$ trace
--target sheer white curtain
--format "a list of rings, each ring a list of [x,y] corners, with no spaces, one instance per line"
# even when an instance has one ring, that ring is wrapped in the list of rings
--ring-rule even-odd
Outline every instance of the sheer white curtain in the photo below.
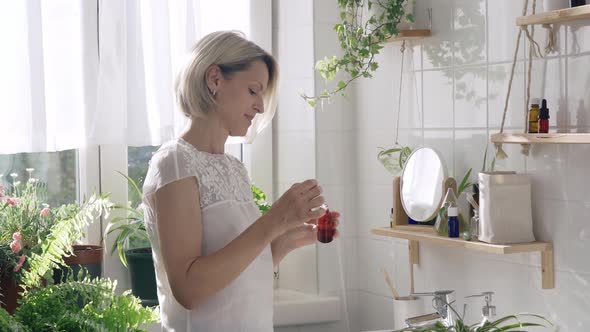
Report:
[[[0,1],[0,40],[3,46],[0,55],[0,153],[32,152],[61,150],[73,148],[85,143],[85,130],[84,121],[87,111],[93,109],[96,102],[96,75],[98,67],[96,21],[96,2],[90,1],[54,0],[50,1],[29,0],[25,1]]]
[[[0,142],[0,153],[54,151],[100,144],[155,145],[172,138],[184,127],[185,119],[176,107],[173,92],[173,80],[179,65],[190,48],[200,37],[212,31],[233,29],[240,30],[269,51],[271,47],[271,0],[128,0],[124,1],[102,0],[28,0],[24,1],[1,1],[0,6],[0,36],[4,50],[0,55],[0,127],[3,138]]]

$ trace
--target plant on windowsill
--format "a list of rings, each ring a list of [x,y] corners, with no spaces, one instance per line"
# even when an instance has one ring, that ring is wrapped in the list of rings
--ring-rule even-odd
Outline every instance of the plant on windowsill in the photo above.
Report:
[[[315,107],[318,101],[326,100],[338,94],[345,96],[344,92],[350,83],[360,77],[371,78],[373,73],[378,69],[378,64],[375,58],[388,40],[399,33],[398,25],[403,19],[413,22],[414,18],[412,13],[405,13],[405,6],[413,0],[337,0],[340,8],[340,22],[334,26],[341,47],[344,52],[342,57],[335,56],[318,61],[315,67],[326,81],[334,80],[338,72],[343,69],[348,75],[348,79],[339,81],[334,89],[330,91],[326,90],[316,96],[309,96],[303,93],[302,97],[311,107]]]
[[[2,306],[13,312],[17,305],[17,299],[28,290],[36,288],[51,282],[54,270],[67,266],[66,260],[75,254],[74,243],[84,235],[87,226],[99,217],[107,215],[112,206],[106,195],[100,196],[94,195],[80,204],[65,204],[53,209],[46,204],[47,192],[46,185],[32,176],[33,169],[27,169],[30,178],[24,184],[17,180],[18,174],[11,174],[12,182],[9,190],[0,184],[0,267],[2,302]]]
[[[113,218],[109,223],[106,230],[106,237],[112,236],[116,233],[112,249],[111,254],[116,250],[122,264],[129,269],[131,280],[132,293],[140,299],[145,306],[153,306],[158,304],[157,291],[157,286],[150,242],[144,223],[144,210],[141,202],[137,207],[129,204],[117,204],[113,207],[124,214],[124,215]],[[137,183],[131,178],[123,173],[119,172],[127,181],[136,196],[141,201],[143,200],[143,195]]]

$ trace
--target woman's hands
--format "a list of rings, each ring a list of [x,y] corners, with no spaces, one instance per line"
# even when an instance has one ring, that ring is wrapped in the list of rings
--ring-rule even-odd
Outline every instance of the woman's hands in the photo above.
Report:
[[[305,246],[313,244],[317,241],[317,219],[313,219],[313,220],[298,226],[292,228],[285,232],[280,236],[274,239],[271,244],[273,263],[276,266],[286,255],[292,251]],[[338,228],[340,213],[336,211],[330,211],[330,215],[336,227]],[[339,237],[339,232],[337,228],[335,228],[334,238]]]
[[[320,208],[325,201],[324,197],[321,195],[322,191],[316,180],[308,180],[302,183],[296,183],[279,198],[272,206],[266,215],[272,221],[274,237],[277,237],[288,231],[297,227],[301,227],[298,234],[305,234],[305,224],[322,216],[325,212],[324,208]]]

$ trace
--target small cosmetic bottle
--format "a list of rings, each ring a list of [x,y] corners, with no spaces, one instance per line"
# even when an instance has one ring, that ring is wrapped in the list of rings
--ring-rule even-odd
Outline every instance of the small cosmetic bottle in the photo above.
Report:
[[[335,224],[330,213],[330,209],[326,209],[325,214],[319,218],[317,225],[317,240],[322,243],[328,243],[332,242],[335,231]]]
[[[448,236],[452,238],[458,238],[459,236],[459,229],[458,212],[458,208],[456,207],[449,207],[448,210]]]
[[[538,133],[548,133],[549,131],[549,110],[547,107],[547,103],[546,99],[542,99],[542,105],[539,111],[538,126]]]

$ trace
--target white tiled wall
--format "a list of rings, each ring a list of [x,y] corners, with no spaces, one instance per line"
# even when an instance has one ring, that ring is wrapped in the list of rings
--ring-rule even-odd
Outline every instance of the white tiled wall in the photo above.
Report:
[[[553,241],[555,249],[555,290],[541,290],[539,253],[499,256],[421,245],[421,264],[415,268],[417,290],[455,289],[460,303],[468,303],[467,319],[474,322],[479,319],[481,300],[463,300],[464,296],[488,290],[495,291],[498,315],[528,311],[545,315],[560,325],[563,331],[590,331],[590,261],[587,254],[590,243],[590,180],[586,174],[590,166],[590,146],[534,146],[529,157],[521,156],[519,145],[504,145],[510,159],[496,162],[496,169],[510,169],[531,174],[533,182],[533,207],[535,234],[539,240]],[[469,167],[480,170],[489,135],[499,130],[517,33],[514,20],[522,11],[522,1],[500,0],[417,0],[416,9],[418,24],[426,24],[425,8],[433,8],[433,37],[412,45],[408,58],[414,59],[404,76],[403,99],[417,99],[413,107],[402,108],[400,143],[434,147],[442,154],[451,175],[462,177]],[[358,83],[356,91],[357,187],[356,211],[358,262],[358,326],[361,331],[394,327],[393,301],[379,269],[385,266],[402,293],[410,291],[406,241],[379,238],[370,234],[370,227],[387,225],[391,205],[390,176],[376,161],[376,146],[393,146],[397,89],[392,94],[392,85],[397,84],[400,62],[398,46],[385,49],[378,61],[387,73]],[[531,96],[547,98],[549,103],[551,132],[588,132],[590,113],[590,33],[586,22],[557,27],[559,50],[533,62]],[[524,123],[525,73],[528,45],[523,42],[518,58],[506,122],[506,130],[521,131]],[[537,26],[535,39],[543,46],[546,30]],[[430,308],[425,303],[424,314]]]
[[[304,277],[321,293],[339,294],[346,298],[346,322],[281,328],[280,332],[341,331],[362,331],[391,328],[405,315],[392,299],[380,269],[386,268],[401,293],[410,291],[407,241],[380,237],[370,234],[371,228],[388,224],[392,198],[391,176],[376,160],[378,148],[394,144],[400,62],[399,44],[388,44],[377,58],[380,68],[373,79],[356,82],[347,93],[347,98],[337,98],[312,113],[295,92],[301,88],[307,92],[324,90],[326,83],[309,68],[315,61],[340,52],[333,29],[338,16],[337,2],[332,0],[300,1],[275,0],[275,34],[279,39],[279,60],[283,64],[281,104],[277,119],[278,191],[284,191],[292,180],[315,175],[323,186],[330,207],[342,212],[341,239],[334,245],[318,246],[312,269],[317,275],[316,282]],[[464,296],[488,290],[495,291],[498,315],[527,311],[546,315],[567,332],[590,331],[590,261],[587,256],[590,245],[590,182],[586,174],[590,166],[590,146],[534,146],[529,157],[521,155],[519,145],[504,145],[510,158],[496,161],[496,170],[514,170],[531,174],[533,181],[533,212],[536,238],[555,243],[555,290],[541,290],[539,253],[500,256],[421,245],[421,264],[415,267],[415,290],[455,289],[458,302],[468,304],[467,321],[479,321],[480,300],[464,300]],[[480,170],[489,135],[499,130],[517,33],[515,18],[521,15],[522,2],[510,0],[416,0],[417,26],[427,24],[426,8],[433,8],[433,36],[420,42],[407,45],[400,122],[399,142],[414,146],[427,145],[442,153],[450,175],[461,178],[469,168]],[[533,62],[531,97],[546,97],[549,101],[551,130],[563,132],[589,132],[590,127],[590,29],[586,22],[557,27],[559,50]],[[505,126],[506,130],[519,131],[523,129],[528,43],[521,42]],[[535,39],[544,45],[546,30],[537,26]],[[423,314],[432,311],[429,301],[423,301]],[[294,269],[281,274],[302,273]],[[541,0],[536,9],[542,10]]]

